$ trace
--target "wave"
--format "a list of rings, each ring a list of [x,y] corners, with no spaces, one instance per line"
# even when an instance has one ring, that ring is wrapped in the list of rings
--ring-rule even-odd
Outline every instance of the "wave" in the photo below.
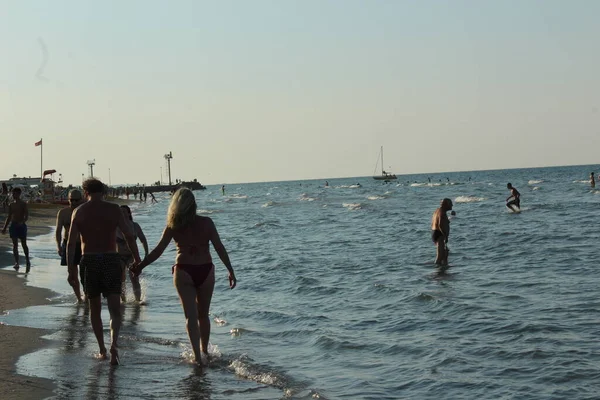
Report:
[[[459,196],[455,198],[455,202],[458,203],[464,203],[481,202],[487,200],[487,199],[483,197],[469,196]]]
[[[531,189],[533,190],[536,191],[534,190],[539,190],[540,188],[536,186]]]
[[[212,214],[218,211],[215,210],[212,210],[198,209],[197,212],[197,214]]]
[[[412,187],[419,187],[432,186],[430,187],[436,186],[440,186],[443,184],[441,183],[413,183],[409,185]]]
[[[307,193],[302,193],[299,199],[301,201],[314,201],[317,199],[312,197],[311,197],[306,194]]]
[[[362,209],[362,204],[360,203],[343,203],[342,206],[352,211]]]
[[[370,200],[381,200],[387,198],[384,196],[380,196],[374,195],[376,196],[368,196],[367,199]]]
[[[528,183],[529,185],[533,185],[538,184],[544,182],[543,180],[529,180]]]
[[[273,201],[269,201],[264,204],[261,206],[264,208],[273,206],[276,203]]]

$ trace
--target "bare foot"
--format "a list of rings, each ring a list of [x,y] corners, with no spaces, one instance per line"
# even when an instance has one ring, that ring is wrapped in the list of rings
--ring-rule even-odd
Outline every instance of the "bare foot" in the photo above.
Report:
[[[107,355],[107,351],[106,348],[102,348],[104,349],[101,349],[97,357],[99,359],[104,360],[108,359]]]
[[[112,365],[119,365],[120,363],[120,361],[117,349],[115,347],[111,347],[110,352],[111,356],[110,363]]]
[[[208,353],[202,352],[201,355],[200,360],[200,364],[203,366],[208,366],[210,360],[209,355]]]

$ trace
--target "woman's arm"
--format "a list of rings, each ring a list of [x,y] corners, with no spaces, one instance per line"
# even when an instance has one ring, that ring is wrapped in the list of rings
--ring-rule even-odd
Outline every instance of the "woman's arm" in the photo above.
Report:
[[[210,231],[210,235],[209,236],[215,250],[219,256],[219,257],[228,270],[229,272],[229,283],[231,289],[235,288],[237,281],[235,274],[233,269],[227,252],[225,248],[220,239],[220,237],[212,219],[209,218],[210,223],[209,227]]]

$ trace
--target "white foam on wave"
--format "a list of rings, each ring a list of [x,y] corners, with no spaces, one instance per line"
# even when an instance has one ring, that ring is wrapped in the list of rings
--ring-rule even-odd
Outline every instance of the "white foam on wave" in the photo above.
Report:
[[[533,185],[538,184],[543,182],[543,180],[529,180],[528,183],[529,185]]]
[[[299,199],[301,201],[315,201],[316,199],[309,196],[305,193],[302,193]]]
[[[367,199],[370,200],[378,200],[385,199],[385,197],[383,196],[379,196],[375,195],[373,196],[368,196]]]
[[[276,385],[279,381],[278,377],[272,373],[266,372],[261,371],[249,364],[246,364],[243,360],[239,359],[231,362],[229,367],[235,371],[235,374],[245,379],[251,380],[260,383],[270,385]]]
[[[350,210],[357,210],[362,208],[362,204],[360,203],[343,203],[342,206]]]
[[[591,182],[588,180],[576,180],[572,182],[575,183],[585,183],[589,184]]]
[[[487,200],[487,199],[483,197],[469,196],[459,196],[455,198],[455,202],[458,203],[464,203],[481,202]]]
[[[211,210],[199,209],[198,211],[197,209],[197,214],[212,214],[216,211]]]
[[[274,202],[273,201],[269,201],[262,205],[263,208],[270,207],[274,205]]]
[[[533,190],[536,191],[534,190],[539,190],[539,187],[536,186],[531,189]]]
[[[246,199],[248,196],[247,195],[233,194],[230,196],[229,196],[230,198],[235,199]]]
[[[413,183],[409,185],[412,187],[427,187],[427,186],[431,187],[438,186],[442,186],[442,183]]]

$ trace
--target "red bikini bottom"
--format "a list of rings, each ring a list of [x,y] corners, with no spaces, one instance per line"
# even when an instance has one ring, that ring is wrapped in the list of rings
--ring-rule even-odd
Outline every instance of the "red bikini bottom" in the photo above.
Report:
[[[196,287],[200,286],[204,283],[214,266],[211,262],[206,264],[197,265],[191,264],[175,264],[172,268],[172,273],[174,274],[176,269],[184,271],[190,275]]]

